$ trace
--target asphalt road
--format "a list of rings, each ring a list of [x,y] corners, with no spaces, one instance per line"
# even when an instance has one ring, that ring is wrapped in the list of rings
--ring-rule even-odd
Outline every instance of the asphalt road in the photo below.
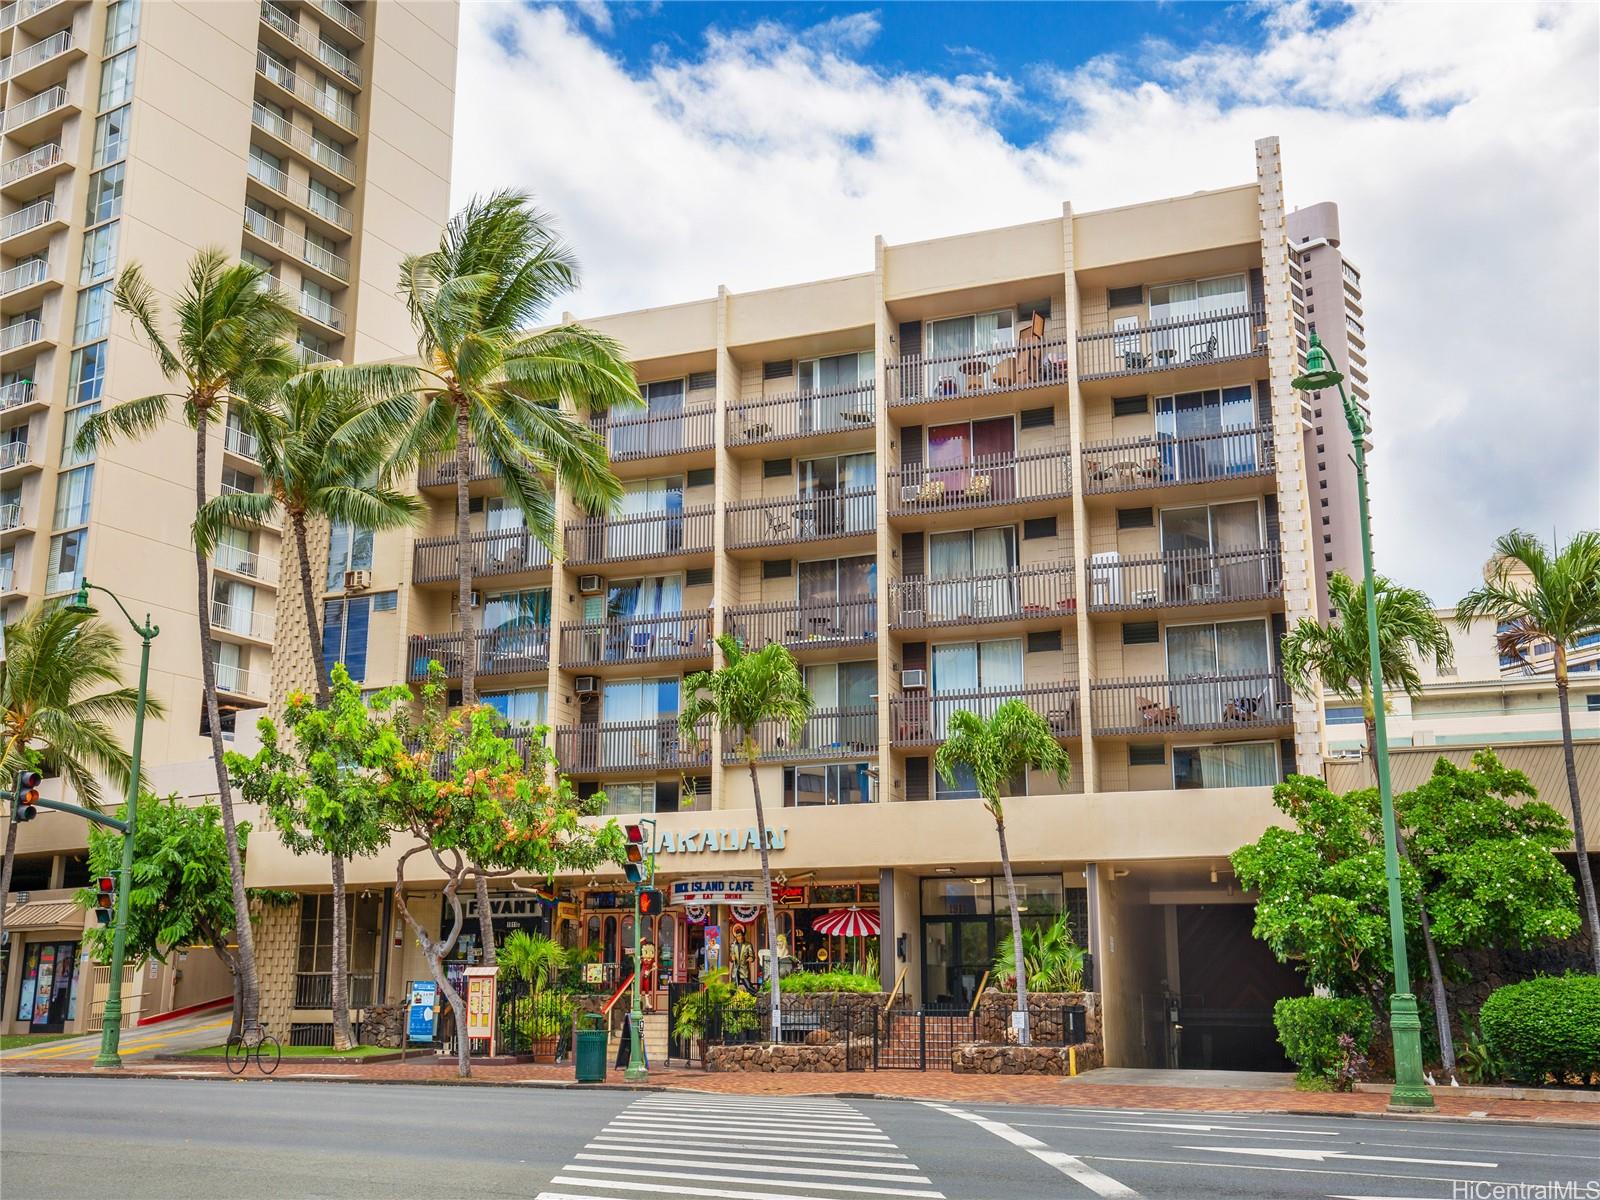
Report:
[[[943,1106],[918,1103],[502,1087],[493,1089],[327,1083],[8,1077],[0,1086],[0,1191],[6,1199],[227,1197],[496,1198],[575,1200],[706,1197],[728,1200],[1056,1200],[1063,1198],[1323,1197],[1344,1200],[1479,1200],[1516,1194],[1460,1186],[1459,1180],[1496,1184],[1577,1182],[1575,1196],[1600,1198],[1600,1135],[1591,1130],[1369,1119],[1238,1116],[1005,1106]]]

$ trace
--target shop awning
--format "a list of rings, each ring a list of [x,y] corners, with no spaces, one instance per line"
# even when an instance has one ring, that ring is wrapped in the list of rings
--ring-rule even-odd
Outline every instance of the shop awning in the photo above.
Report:
[[[879,935],[881,927],[876,913],[853,906],[832,911],[814,921],[812,927],[813,931],[822,934],[850,937]]]
[[[72,901],[41,901],[14,905],[6,911],[4,924],[7,930],[30,931],[69,927],[80,932],[84,925],[82,909]]]

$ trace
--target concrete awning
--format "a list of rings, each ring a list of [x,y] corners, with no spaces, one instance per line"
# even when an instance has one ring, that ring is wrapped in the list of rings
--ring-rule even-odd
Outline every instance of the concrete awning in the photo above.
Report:
[[[33,931],[60,928],[80,932],[84,928],[83,910],[72,901],[41,901],[14,905],[7,909],[4,924],[8,931]]]

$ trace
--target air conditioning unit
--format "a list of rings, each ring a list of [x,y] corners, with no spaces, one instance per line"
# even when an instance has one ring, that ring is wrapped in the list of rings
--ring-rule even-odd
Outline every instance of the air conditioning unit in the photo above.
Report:
[[[597,694],[599,690],[597,677],[590,675],[580,675],[575,678],[575,690],[579,696],[591,696]]]
[[[901,682],[903,690],[922,690],[926,688],[926,671],[922,669],[909,669],[901,671]]]
[[[372,583],[372,572],[368,570],[349,570],[344,573],[344,591],[360,591],[370,588]]]
[[[470,608],[475,610],[479,608],[481,604],[481,592],[474,590],[470,593]],[[459,597],[457,592],[452,592],[450,602],[451,612],[459,612]]]
[[[1339,749],[1331,752],[1330,757],[1335,760],[1350,761],[1361,761],[1364,756],[1364,752],[1360,749]]]
[[[583,594],[597,594],[606,591],[605,580],[597,574],[580,575],[579,584],[579,591]]]
[[[915,484],[906,484],[901,486],[901,504],[915,503],[920,497],[921,493],[921,485]]]

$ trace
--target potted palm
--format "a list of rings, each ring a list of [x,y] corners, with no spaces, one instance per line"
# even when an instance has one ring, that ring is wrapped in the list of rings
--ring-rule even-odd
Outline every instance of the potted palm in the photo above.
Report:
[[[568,997],[546,986],[569,965],[571,952],[554,940],[544,935],[518,930],[508,936],[497,954],[497,962],[505,972],[530,984],[530,993],[526,1017],[520,1022],[536,1062],[555,1062],[565,1033],[570,1030],[572,1006]]]
[[[701,990],[683,997],[673,1015],[675,1036],[682,1042],[697,1041],[701,1067],[706,1068],[708,1047],[712,1038],[734,1039],[753,1030],[757,1023],[754,996],[733,986],[726,970],[720,968],[703,973]]]

